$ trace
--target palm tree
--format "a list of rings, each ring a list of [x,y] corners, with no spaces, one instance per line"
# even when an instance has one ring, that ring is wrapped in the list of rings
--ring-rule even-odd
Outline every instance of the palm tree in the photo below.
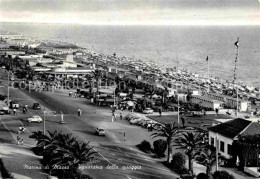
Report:
[[[96,84],[97,82],[97,95],[99,91],[99,84],[101,79],[100,79],[102,76],[103,75],[101,70],[97,69],[96,70],[92,72],[93,76],[93,79],[94,77]]]
[[[87,143],[81,143],[75,140],[71,145],[67,145],[67,147],[65,148],[61,146],[55,150],[58,152],[56,156],[52,158],[51,163],[57,166],[68,166],[70,170],[72,175],[77,175],[79,172],[79,166],[85,164],[86,164],[93,160],[95,152],[92,147],[89,146],[89,142]]]
[[[195,158],[198,163],[205,166],[206,168],[206,173],[208,177],[208,178],[212,178],[212,173],[211,175],[212,168],[216,163],[216,148],[212,146],[209,145],[203,148],[202,149],[202,150],[197,153]]]
[[[189,167],[190,172],[193,173],[193,160],[195,156],[195,154],[200,147],[201,147],[202,143],[202,139],[201,135],[197,132],[195,134],[191,132],[187,132],[182,134],[183,136],[179,138],[175,141],[178,147],[180,148],[177,149],[185,149],[185,152],[188,157]]]
[[[156,93],[156,89],[154,85],[146,85],[144,89],[144,91],[150,95],[150,99],[152,99],[152,96]]]
[[[159,125],[162,127],[159,128],[159,132],[156,132],[152,134],[153,139],[154,138],[157,137],[164,137],[166,138],[168,151],[167,162],[170,163],[172,150],[172,142],[173,138],[177,135],[179,131],[178,132],[178,128],[179,127],[175,126],[175,122],[172,124]]]

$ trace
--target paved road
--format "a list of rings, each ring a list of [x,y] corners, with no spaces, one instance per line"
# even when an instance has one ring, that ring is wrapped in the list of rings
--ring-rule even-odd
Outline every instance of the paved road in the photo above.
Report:
[[[22,105],[27,104],[32,107],[33,102],[39,102],[43,108],[49,111],[57,111],[57,115],[61,110],[64,114],[64,119],[67,123],[62,125],[59,123],[60,119],[60,115],[55,116],[51,115],[46,116],[46,129],[52,131],[57,130],[66,133],[70,133],[82,141],[91,141],[91,144],[100,155],[97,155],[98,161],[97,166],[101,166],[104,168],[101,171],[97,169],[84,169],[83,171],[87,173],[94,178],[133,178],[176,178],[178,176],[148,155],[137,150],[134,145],[139,144],[142,140],[147,139],[151,140],[150,134],[148,131],[137,126],[131,126],[124,120],[118,120],[112,124],[111,119],[111,111],[105,107],[99,107],[89,104],[89,101],[83,98],[70,98],[67,92],[56,91],[56,92],[40,92],[30,91],[32,92],[10,89],[10,95],[14,98],[20,98],[20,102]],[[20,110],[17,116],[11,116],[2,118],[2,123],[8,131],[10,136],[6,142],[11,142],[15,143],[15,139],[17,135],[17,131],[20,124],[23,123],[28,130],[22,135],[25,145],[31,146],[35,145],[35,142],[27,136],[33,131],[42,130],[42,123],[27,123],[26,120],[29,116],[36,114],[43,117],[43,110],[37,110],[29,109],[28,113],[24,115]],[[107,132],[107,136],[105,137],[96,136],[94,133],[96,127],[104,127]],[[83,116],[77,116],[77,108],[80,107],[83,112]],[[117,169],[109,169],[107,168],[112,165],[119,168]],[[124,141],[123,133],[126,133],[126,141]],[[0,89],[1,91],[6,92],[6,88]]]

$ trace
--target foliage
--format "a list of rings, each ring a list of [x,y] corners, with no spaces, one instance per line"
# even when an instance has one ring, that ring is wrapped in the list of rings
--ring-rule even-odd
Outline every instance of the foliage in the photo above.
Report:
[[[213,175],[213,179],[235,179],[234,176],[225,171],[215,171]]]
[[[203,173],[199,173],[197,176],[197,179],[208,179],[208,178],[207,174]]]
[[[151,145],[148,141],[144,140],[139,144],[136,146],[141,150],[145,152],[147,152],[151,151]]]
[[[242,170],[244,167],[244,166],[251,167],[255,167],[257,164],[257,143],[260,143],[260,135],[249,135],[247,136],[241,136],[237,139],[239,140],[234,141],[232,145],[232,155],[233,163],[234,165],[238,156],[239,159],[239,166]],[[235,150],[239,148],[241,150]],[[259,150],[258,153],[260,153],[260,150],[258,149]]]
[[[40,152],[43,156],[43,163],[45,166],[49,166],[49,169],[53,175],[53,173],[61,177],[65,176],[71,178],[78,178],[79,174],[79,166],[87,163],[93,160],[95,152],[94,153],[91,146],[90,148],[89,143],[82,142],[84,143],[79,142],[73,137],[69,134],[63,134],[60,132],[55,131],[53,132],[48,131],[48,135],[43,135],[38,131],[33,133],[30,137],[35,139],[37,142],[36,148],[43,150]],[[59,168],[67,168],[63,170]]]
[[[167,150],[167,143],[166,141],[162,139],[159,139],[153,142],[154,152],[159,158],[162,157],[166,156],[165,155],[165,153],[164,155],[166,148]]]
[[[170,155],[172,152],[172,141],[175,136],[179,133],[178,127],[174,125],[176,124],[174,123],[170,124],[165,124],[160,127],[162,128],[159,128],[158,132],[153,133],[152,136],[153,138],[158,137],[162,137],[166,138],[168,150],[167,162],[170,163]]]
[[[201,134],[197,132],[195,133],[189,132],[181,134],[183,135],[175,141],[176,143],[179,147],[178,149],[184,149],[186,154],[188,157],[189,165],[189,169],[192,174],[193,172],[193,160],[195,157],[198,150],[198,149],[202,147],[202,135],[199,135]]]
[[[199,164],[204,165],[206,168],[206,173],[209,178],[211,177],[212,168],[216,163],[216,148],[213,146],[207,145],[209,146],[207,146],[203,148],[201,149],[203,150],[198,151],[196,155],[195,153],[195,158]]]
[[[181,154],[183,153],[177,152],[179,153],[176,153],[172,156],[172,160],[170,165],[173,170],[179,170],[184,168],[185,166],[186,160],[185,155]]]

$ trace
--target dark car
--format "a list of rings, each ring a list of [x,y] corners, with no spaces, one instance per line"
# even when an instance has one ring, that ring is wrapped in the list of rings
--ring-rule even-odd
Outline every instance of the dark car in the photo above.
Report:
[[[37,110],[41,109],[41,107],[39,103],[34,103],[32,108]]]

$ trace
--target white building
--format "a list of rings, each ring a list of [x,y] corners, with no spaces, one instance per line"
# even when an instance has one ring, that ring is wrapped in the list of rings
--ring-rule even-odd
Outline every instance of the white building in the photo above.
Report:
[[[208,96],[208,97],[212,99],[218,100],[224,102],[224,105],[227,107],[235,109],[237,108],[237,98],[235,98],[228,96],[223,95],[215,93],[210,93],[206,95]],[[238,107],[239,111],[243,112],[251,110],[251,102],[249,101],[244,100],[240,99],[238,99]]]
[[[223,108],[223,103],[222,101],[214,100],[206,96],[194,95],[192,95],[191,99],[191,103],[196,104],[198,104],[203,107],[210,108],[214,110],[217,108],[219,109]]]
[[[218,140],[218,149],[219,153],[227,159],[231,158],[232,154],[232,144],[234,140],[236,140],[239,135],[249,135],[260,134],[260,124],[257,122],[253,122],[248,120],[237,118],[238,119],[230,120],[227,122],[211,127],[208,128],[209,132],[208,134],[209,138],[209,144],[215,146],[215,148]]]

